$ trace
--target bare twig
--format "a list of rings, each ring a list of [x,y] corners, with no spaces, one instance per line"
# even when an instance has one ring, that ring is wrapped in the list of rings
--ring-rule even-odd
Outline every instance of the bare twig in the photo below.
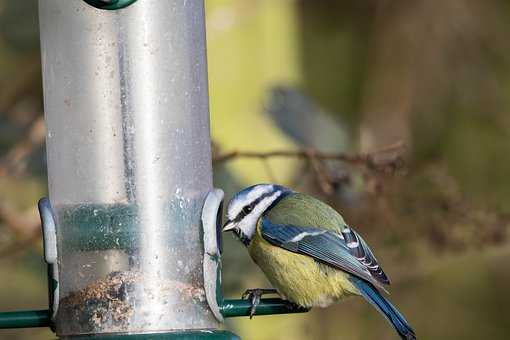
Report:
[[[339,161],[354,166],[358,166],[363,167],[367,176],[367,171],[381,173],[393,173],[403,165],[403,161],[401,156],[404,146],[402,142],[399,142],[369,153],[351,154],[342,153],[324,152],[311,148],[307,149],[289,150],[277,150],[265,152],[249,151],[240,151],[236,150],[224,153],[219,153],[217,145],[214,149],[213,163],[217,164],[230,161],[239,158],[243,158],[260,159],[267,166],[267,160],[270,158],[282,157],[287,158],[296,158],[305,160],[309,163],[321,190],[324,194],[328,196],[334,193],[336,188],[342,182],[346,182],[348,176],[344,172],[339,176],[330,172],[326,166],[325,161]],[[379,181],[376,179],[374,183]]]
[[[381,167],[381,165],[385,166],[396,161],[401,161],[400,152],[404,146],[401,142],[399,142],[370,153],[353,154],[326,152],[314,149],[282,150],[277,150],[265,152],[249,151],[240,151],[236,150],[217,155],[213,157],[213,162],[217,164],[220,163],[230,161],[237,158],[253,158],[264,159],[277,157],[292,158],[301,158],[310,160],[312,158],[319,160],[327,160],[340,161],[354,165],[364,165],[372,169],[377,169]],[[399,154],[393,157],[385,157],[383,161],[378,161],[376,156],[383,154],[388,154],[392,152]]]

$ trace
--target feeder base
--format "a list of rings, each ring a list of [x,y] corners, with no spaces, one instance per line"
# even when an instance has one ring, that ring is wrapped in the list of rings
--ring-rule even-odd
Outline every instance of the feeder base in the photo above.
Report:
[[[241,338],[231,332],[224,330],[198,330],[193,331],[176,332],[166,333],[159,333],[137,334],[121,334],[99,335],[74,336],[70,337],[66,337],[66,339],[79,340],[241,340]]]

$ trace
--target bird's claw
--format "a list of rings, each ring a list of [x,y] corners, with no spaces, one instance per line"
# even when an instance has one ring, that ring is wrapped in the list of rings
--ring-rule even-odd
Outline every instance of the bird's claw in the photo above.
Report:
[[[242,295],[242,299],[248,299],[251,301],[250,318],[251,320],[254,315],[255,315],[257,306],[260,304],[261,296],[265,294],[278,294],[277,290],[275,289],[247,289]]]

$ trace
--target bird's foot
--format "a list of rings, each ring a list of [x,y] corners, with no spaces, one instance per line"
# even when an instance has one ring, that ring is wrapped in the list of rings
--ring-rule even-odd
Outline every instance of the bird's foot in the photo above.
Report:
[[[254,315],[255,315],[256,309],[260,302],[262,295],[269,294],[278,294],[278,291],[275,289],[269,288],[271,289],[264,289],[258,288],[256,289],[247,289],[242,295],[242,299],[246,299],[247,298],[251,301],[250,318],[251,320]]]

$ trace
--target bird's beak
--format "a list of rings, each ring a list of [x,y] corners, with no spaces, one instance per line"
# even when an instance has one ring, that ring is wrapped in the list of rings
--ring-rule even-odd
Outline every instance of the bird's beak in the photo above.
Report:
[[[234,221],[227,220],[227,221],[224,225],[222,231],[224,232],[231,231],[236,227],[235,223],[232,222]]]

